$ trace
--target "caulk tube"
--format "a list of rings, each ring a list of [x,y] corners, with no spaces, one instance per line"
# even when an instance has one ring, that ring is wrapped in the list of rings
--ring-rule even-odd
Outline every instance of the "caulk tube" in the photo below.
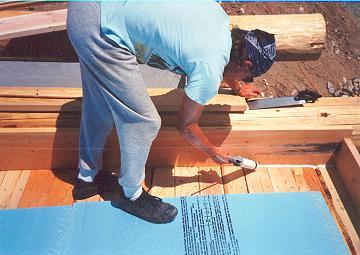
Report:
[[[249,169],[253,170],[257,168],[257,162],[253,160],[245,158],[238,156],[234,156],[230,158],[229,157],[229,161],[235,165],[240,167]]]
[[[241,167],[243,168],[250,169],[252,170],[257,168],[257,163],[256,161],[245,158],[242,158],[243,162],[242,160],[242,164]]]

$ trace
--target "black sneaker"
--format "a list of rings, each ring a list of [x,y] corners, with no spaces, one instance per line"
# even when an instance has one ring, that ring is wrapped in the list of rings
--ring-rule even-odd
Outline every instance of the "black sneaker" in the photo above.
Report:
[[[91,182],[87,182],[81,179],[77,178],[76,178],[74,183],[74,187],[72,191],[73,198],[76,200],[80,200],[88,198],[98,194],[99,192],[99,190],[98,185],[96,181]]]
[[[113,203],[114,206],[130,214],[152,223],[160,224],[169,223],[173,221],[176,217],[178,212],[177,208],[168,203],[162,202],[162,199],[156,197],[149,194],[143,189],[141,196],[134,201],[127,199],[122,193],[122,198],[118,201]]]
[[[111,190],[117,185],[118,176],[108,171],[102,170],[96,175],[94,182],[86,182],[78,178],[75,179],[74,186],[72,193],[75,200],[80,200],[88,198],[101,193],[104,192]]]

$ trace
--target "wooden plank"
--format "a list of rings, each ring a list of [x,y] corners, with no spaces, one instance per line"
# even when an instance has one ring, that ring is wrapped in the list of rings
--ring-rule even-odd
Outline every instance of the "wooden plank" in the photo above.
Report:
[[[260,178],[259,171],[256,170],[244,169],[244,172],[248,188],[249,193],[254,193],[263,192]]]
[[[304,107],[288,108],[264,109],[253,111],[248,111],[247,114],[266,117],[267,116],[277,115],[277,116],[291,113],[291,117],[295,114],[299,116],[306,114],[312,114],[312,110],[328,112],[330,105],[332,109],[336,109],[340,110],[344,108],[351,112],[359,110],[360,106],[360,97],[351,97],[347,98],[341,97],[340,98],[334,97],[323,97],[311,104],[305,104]],[[75,88],[59,87],[55,88],[51,87],[19,87],[21,86],[14,87],[0,86],[0,97],[36,98],[51,99],[77,99],[82,97],[82,92],[81,88]],[[158,96],[170,93],[168,96],[172,99],[176,99],[176,93],[174,89],[162,88],[149,88],[148,91],[150,96]],[[220,94],[226,100],[233,98],[235,103],[240,97],[227,94]],[[354,106],[354,108],[350,108],[347,106]],[[343,114],[348,114],[347,112],[343,112]],[[239,100],[236,104],[240,104]]]
[[[353,113],[349,115],[335,115],[333,114],[329,117],[312,116],[296,117],[287,116],[273,117],[270,116],[271,120],[266,117],[249,117],[247,113],[243,114],[238,113],[216,112],[204,112],[201,116],[199,122],[200,126],[234,126],[238,125],[245,126],[269,126],[287,127],[284,123],[285,118],[293,123],[303,126],[307,125],[312,126],[341,125],[347,125],[355,128],[354,135],[360,135],[360,110],[359,113]],[[75,127],[79,127],[81,112],[64,111],[60,112],[0,112],[0,127]],[[160,112],[163,126],[176,126],[177,122],[177,112]]]
[[[198,168],[194,167],[176,167],[174,168],[175,176],[174,180],[175,186],[175,196],[189,196],[198,195],[200,194],[199,179],[198,172]]]
[[[326,195],[323,189],[318,177],[315,169],[311,168],[303,168],[303,176],[305,180],[306,184],[309,188],[310,191],[318,191],[322,192],[324,197],[326,197]]]
[[[257,171],[259,176],[263,192],[272,192],[274,191],[270,177],[267,167],[260,167],[255,171]]]
[[[346,190],[342,181],[335,168],[328,166],[322,165],[317,168],[320,172],[326,188],[328,192],[326,192],[330,197],[331,202],[337,215],[340,220],[339,224],[343,226],[343,230],[345,230],[344,235],[352,254],[360,254],[360,240],[356,230],[360,231],[360,219],[356,210],[357,209],[353,210],[353,204],[351,203],[349,195]],[[353,216],[351,219],[349,215]],[[357,227],[357,230],[354,228]]]
[[[75,128],[80,128],[81,112],[77,112],[47,113],[8,113],[0,112],[0,128],[34,128],[52,127]]]
[[[21,173],[17,182],[16,183],[9,202],[6,208],[9,209],[13,209],[18,207],[19,203],[31,173],[31,171],[25,170],[26,171],[21,171]]]
[[[34,11],[20,10],[4,10],[4,11],[0,11],[0,19],[3,18],[18,16],[23,15],[32,14],[36,13]],[[0,9],[1,10],[1,6]]]
[[[267,167],[258,167],[256,170],[244,169],[245,176],[248,188],[249,193],[268,192],[272,192],[274,191],[269,174],[268,169]]]
[[[295,181],[298,187],[299,191],[310,191],[310,189],[306,182],[306,181],[304,177],[304,169],[301,167],[293,167],[293,173]]]
[[[48,205],[44,202],[44,198],[51,188],[55,177],[50,170],[39,170],[37,171],[32,171],[29,179],[26,185],[22,196],[18,206],[20,208],[44,206]]]
[[[330,127],[326,128],[320,127],[291,127],[287,130],[272,130],[268,128],[235,127],[229,128],[205,127],[203,131],[214,145],[221,146],[232,154],[238,154],[258,161],[262,164],[277,164],[281,163],[304,164],[320,164],[328,161],[342,139],[351,135],[352,130],[344,127]],[[56,128],[2,128],[0,132],[0,157],[8,160],[0,162],[0,169],[12,169],[16,170],[25,169],[69,169],[76,168],[78,157],[78,129]],[[148,162],[148,166],[158,167],[179,166],[204,166],[214,163],[206,154],[188,144],[175,128],[162,128],[153,143]],[[119,146],[114,131],[104,149],[105,158],[104,163],[106,168],[117,170],[119,166]],[[23,160],[18,160],[18,154],[22,155]]]
[[[248,190],[246,182],[245,175],[243,169],[235,166],[223,166],[222,169],[222,174],[224,193],[227,194],[235,194],[248,193]]]
[[[16,8],[28,6],[32,6],[44,3],[44,1],[29,1],[25,2],[19,1],[8,1],[4,2],[0,2],[0,10],[4,10]]]
[[[66,18],[67,10],[65,9],[61,10],[42,12],[38,13],[0,19],[0,40],[9,39],[26,36],[57,31],[66,30]]]
[[[214,167],[199,167],[198,171],[199,177],[200,194],[203,195],[209,195],[224,194],[223,183],[222,178],[221,169],[218,165]]]
[[[335,97],[337,98],[331,97],[322,97],[317,100],[315,104],[305,104],[304,107],[324,106],[331,106],[344,105],[342,106],[348,105],[346,106],[356,105],[359,107],[358,101],[359,103],[360,98],[356,97]]]
[[[294,177],[290,168],[269,167],[268,170],[272,185],[275,192],[293,192],[298,191],[298,190]]]
[[[175,195],[174,178],[175,172],[174,168],[155,168],[154,171],[152,183],[152,187],[149,194],[163,198],[164,197],[174,197]]]
[[[7,171],[3,170],[0,170],[0,186],[5,176]]]
[[[1,98],[0,103],[0,112],[7,112],[19,111],[28,112],[81,112],[81,103],[82,93],[81,88],[40,88],[32,87],[28,88],[24,87],[0,87],[0,94]],[[179,112],[181,105],[184,91],[180,89],[156,88],[149,88],[148,91],[156,107],[159,112]],[[219,94],[208,102],[204,109],[205,112],[243,112],[248,108],[244,98],[237,96],[225,94]]]
[[[74,200],[72,196],[72,191],[73,185],[65,181],[60,179],[59,176],[56,176],[53,181],[51,187],[50,187],[48,192],[45,192],[42,196],[42,201],[43,201],[42,205],[50,206],[71,205],[73,204]],[[99,199],[96,200],[99,201]]]
[[[7,171],[5,176],[0,186],[0,192],[1,190],[0,197],[0,208],[3,209],[7,208],[10,202],[11,198],[16,186],[16,184],[19,180],[21,175],[21,171]]]
[[[342,143],[339,151],[336,156],[336,168],[339,172],[343,181],[353,200],[360,215],[360,155],[353,142],[349,139],[345,139]]]
[[[311,168],[305,168],[303,169],[304,173],[304,177],[306,182],[309,187],[310,191],[317,191],[321,192],[330,210],[339,229],[340,230],[345,241],[348,241],[348,236],[346,232],[344,231],[343,224],[341,220],[337,214],[332,202],[332,199],[328,197],[328,192],[326,192],[323,186],[315,169]]]
[[[56,99],[77,99],[82,97],[82,88],[78,88],[56,87],[58,88],[50,87],[9,87],[5,86],[0,88],[0,97],[8,97],[29,98],[33,98]]]

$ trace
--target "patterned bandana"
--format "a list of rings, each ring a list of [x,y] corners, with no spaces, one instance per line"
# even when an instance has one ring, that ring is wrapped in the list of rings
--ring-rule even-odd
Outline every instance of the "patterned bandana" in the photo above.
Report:
[[[257,77],[269,70],[275,60],[276,54],[276,49],[275,36],[266,32],[257,29],[253,30],[247,32],[245,36],[245,44],[249,60],[252,62],[252,68],[253,76]]]

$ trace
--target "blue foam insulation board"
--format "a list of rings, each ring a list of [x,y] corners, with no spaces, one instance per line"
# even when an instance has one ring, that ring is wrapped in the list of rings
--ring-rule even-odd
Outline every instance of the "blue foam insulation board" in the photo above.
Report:
[[[125,213],[115,207],[109,202],[92,202],[76,203],[71,206],[0,210],[0,255],[12,254],[17,255],[88,254],[100,255],[107,254],[166,255],[173,254],[177,255],[208,254],[218,255],[223,254],[233,255],[244,254],[285,254],[330,255],[349,254],[348,249],[338,229],[320,192],[299,192],[295,193],[268,193],[225,195],[184,197],[164,199],[178,207],[179,213],[175,221],[169,224],[159,225],[149,223]]]

